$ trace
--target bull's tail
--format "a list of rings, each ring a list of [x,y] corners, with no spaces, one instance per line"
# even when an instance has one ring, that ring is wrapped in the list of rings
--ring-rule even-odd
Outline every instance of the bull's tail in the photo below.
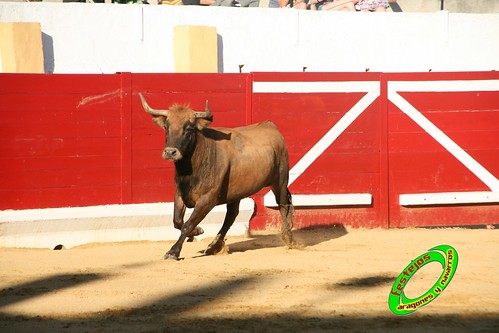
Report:
[[[291,229],[294,227],[293,222],[293,218],[292,218],[294,211],[294,207],[292,201],[292,196],[288,188],[287,190],[287,198],[286,203],[290,211],[289,214],[289,221],[288,219],[289,224],[289,228]]]

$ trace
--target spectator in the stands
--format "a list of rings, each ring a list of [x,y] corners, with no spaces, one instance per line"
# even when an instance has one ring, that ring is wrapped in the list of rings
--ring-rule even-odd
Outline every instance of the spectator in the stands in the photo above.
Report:
[[[384,12],[389,7],[388,0],[308,0],[309,4],[308,8],[312,10],[335,11],[361,11]],[[301,9],[306,9],[304,8],[298,8]],[[302,1],[304,0],[297,0]]]
[[[208,6],[213,4],[214,2],[215,4],[215,0],[181,0],[181,2],[177,4],[184,5],[203,5]],[[163,3],[164,5],[164,2]]]
[[[294,0],[292,8],[306,10],[304,9],[313,10],[323,10],[346,11],[355,11],[354,4],[358,1],[354,0]],[[284,7],[288,5],[288,0],[279,0],[284,3],[280,7]]]
[[[360,11],[381,12],[385,12],[386,10],[389,6],[388,0],[358,0],[356,4],[355,5],[355,10]]]
[[[258,7],[259,5],[259,0],[215,0],[215,2],[210,6],[220,6],[239,7]]]
[[[272,8],[281,7],[279,8],[290,7],[297,9],[323,10],[342,11],[361,11],[384,12],[389,7],[388,0],[293,0],[269,0],[269,7]],[[163,4],[203,5],[208,6],[221,6],[244,7],[258,7],[260,0],[162,0]],[[396,0],[391,0],[389,1],[396,2]]]
[[[291,7],[294,9],[301,9],[303,10],[310,9],[310,0],[277,0],[279,5],[277,6],[280,8],[287,8]]]
[[[297,9],[306,10],[309,2],[309,0],[294,0],[292,4],[292,8]],[[282,3],[286,3],[289,1],[285,1]],[[285,4],[284,8],[286,6]]]

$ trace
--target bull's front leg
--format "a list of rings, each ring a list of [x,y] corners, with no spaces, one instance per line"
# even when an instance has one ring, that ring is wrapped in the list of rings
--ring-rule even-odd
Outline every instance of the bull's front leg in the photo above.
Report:
[[[175,228],[181,231],[184,224],[184,219],[186,208],[186,206],[183,201],[180,195],[179,196],[177,191],[175,194],[174,201],[173,223]],[[188,236],[187,242],[192,242],[195,236],[203,234],[204,230],[200,227],[196,227]]]
[[[196,226],[202,221],[215,205],[197,205],[194,209],[191,215],[187,221],[182,225],[181,229],[181,233],[179,238],[169,251],[163,256],[166,261],[168,259],[179,260],[180,253],[184,242],[191,234],[196,233],[200,228]]]
[[[220,252],[224,249],[225,245],[225,237],[228,231],[233,224],[236,218],[239,213],[239,209],[240,201],[238,201],[231,203],[227,204],[227,211],[224,222],[222,227],[215,238],[208,247],[205,251],[205,254],[212,255]]]

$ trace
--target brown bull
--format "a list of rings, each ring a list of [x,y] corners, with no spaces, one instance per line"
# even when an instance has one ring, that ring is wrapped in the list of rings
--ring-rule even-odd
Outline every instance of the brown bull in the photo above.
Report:
[[[205,254],[214,254],[223,249],[225,236],[238,214],[240,200],[253,194],[269,185],[276,198],[282,218],[282,238],[289,247],[292,243],[291,227],[293,210],[290,193],[287,187],[289,174],[288,155],[284,139],[272,122],[266,122],[238,128],[207,128],[214,119],[207,102],[205,112],[196,112],[185,106],[174,104],[167,110],[157,110],[150,108],[144,97],[139,93],[145,111],[152,115],[154,123],[166,131],[166,145],[163,151],[163,158],[174,162],[176,191],[175,195],[173,224],[176,228],[182,230],[179,239],[165,255],[164,258],[178,260],[185,239],[204,233],[198,225],[216,205],[227,204],[227,211],[223,225],[216,237],[206,250]],[[186,207],[194,208],[188,220],[184,223],[183,219]]]

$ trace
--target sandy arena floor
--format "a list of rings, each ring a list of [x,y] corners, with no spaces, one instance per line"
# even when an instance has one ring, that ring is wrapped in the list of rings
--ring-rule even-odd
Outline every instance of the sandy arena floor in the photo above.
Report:
[[[186,243],[181,254],[184,259],[177,262],[159,260],[174,242],[144,242],[136,243],[93,244],[68,250],[0,249],[0,332],[273,332],[499,332],[499,231],[484,229],[438,229],[362,230],[335,228],[295,231],[295,238],[304,246],[301,250],[283,248],[276,231],[259,232],[247,237],[228,237],[227,242],[231,253],[208,257],[198,253],[209,245],[210,240]],[[411,260],[440,243],[455,246],[460,257],[457,272],[447,289],[433,302],[408,316],[396,316],[388,309],[387,298],[395,278]],[[438,263],[430,263],[416,273],[405,289],[407,296],[415,297],[429,289],[443,271]]]

